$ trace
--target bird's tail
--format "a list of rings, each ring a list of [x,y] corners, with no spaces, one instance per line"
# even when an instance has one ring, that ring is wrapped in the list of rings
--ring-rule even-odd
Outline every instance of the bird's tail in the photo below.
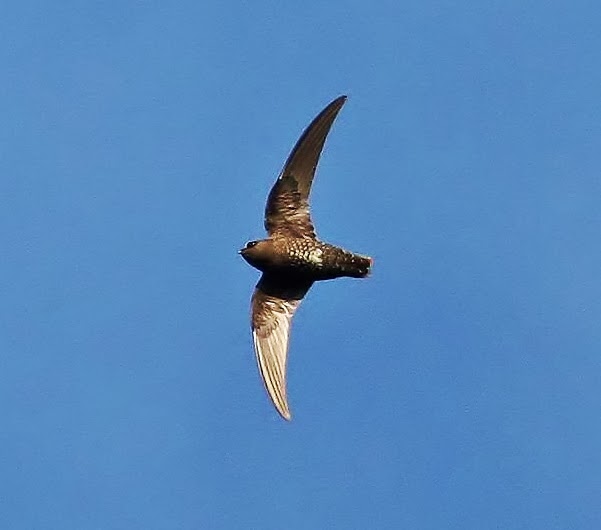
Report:
[[[314,269],[318,279],[324,280],[345,277],[363,278],[369,275],[373,262],[371,257],[353,253],[339,247],[327,244],[323,244],[321,247],[323,254],[320,266]]]
[[[337,264],[344,276],[359,278],[367,277],[370,274],[373,263],[373,259],[367,256],[356,254],[345,251],[339,255]]]

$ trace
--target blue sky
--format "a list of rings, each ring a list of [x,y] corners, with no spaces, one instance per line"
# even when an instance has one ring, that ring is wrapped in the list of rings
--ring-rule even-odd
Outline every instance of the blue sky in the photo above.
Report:
[[[16,529],[462,529],[593,529],[601,527],[601,207],[601,8],[595,2],[308,2],[292,6],[276,2],[60,2],[26,2],[5,6],[0,24],[1,92],[0,102],[1,242],[0,275],[0,527]],[[288,383],[293,422],[282,422],[267,399],[256,369],[248,321],[249,296],[259,275],[236,254],[245,241],[263,236],[262,216],[266,195],[301,131],[324,105],[340,94],[350,95],[327,142],[313,190],[313,216],[320,236],[376,259],[372,278],[317,284],[296,315],[292,336]]]

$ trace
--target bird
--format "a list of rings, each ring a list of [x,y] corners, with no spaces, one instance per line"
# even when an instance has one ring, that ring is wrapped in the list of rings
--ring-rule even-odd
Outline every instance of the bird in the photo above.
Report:
[[[373,264],[373,259],[321,241],[317,236],[311,217],[309,200],[313,179],[326,138],[347,97],[343,95],[333,100],[317,115],[304,131],[292,150],[268,196],[265,208],[264,225],[269,237],[259,240],[249,241],[239,252],[246,262],[262,272],[251,299],[251,327],[257,363],[266,389],[278,413],[286,420],[292,420],[286,388],[286,369],[292,317],[314,282],[342,277],[364,278],[369,275]]]

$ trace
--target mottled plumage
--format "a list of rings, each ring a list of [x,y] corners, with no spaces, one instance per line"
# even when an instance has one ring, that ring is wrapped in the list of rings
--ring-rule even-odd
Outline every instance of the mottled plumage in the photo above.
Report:
[[[257,362],[267,390],[278,412],[287,420],[291,418],[286,392],[286,366],[291,320],[302,299],[315,281],[333,279],[344,276],[360,278],[368,275],[372,264],[371,258],[353,253],[318,240],[310,217],[309,198],[313,178],[325,140],[334,120],[346,100],[346,96],[341,96],[332,102],[314,119],[301,136],[288,158],[281,173],[269,194],[265,210],[265,227],[269,237],[263,240],[249,242],[240,252],[246,261],[263,273],[255,289],[251,304],[251,323]]]

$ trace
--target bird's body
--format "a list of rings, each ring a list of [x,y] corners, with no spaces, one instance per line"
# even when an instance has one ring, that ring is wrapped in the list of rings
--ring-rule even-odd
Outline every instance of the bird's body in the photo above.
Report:
[[[306,277],[315,281],[333,279],[346,276],[359,278],[367,275],[371,264],[371,259],[345,250],[339,247],[310,238],[298,238],[276,237],[258,241],[249,249],[245,249],[244,257],[251,265],[265,273],[279,274]]]
[[[373,261],[370,257],[359,255],[319,240],[316,235],[309,212],[309,195],[316,167],[327,135],[335,118],[347,98],[341,96],[328,105],[310,124],[297,143],[269,195],[265,211],[265,225],[269,238],[250,242],[240,252],[246,261],[263,273],[252,297],[251,320],[255,348],[258,364],[267,390],[279,413],[286,419],[291,418],[286,395],[285,375],[290,324],[294,313],[304,296],[315,281],[334,279],[343,276],[361,278],[368,275]]]

